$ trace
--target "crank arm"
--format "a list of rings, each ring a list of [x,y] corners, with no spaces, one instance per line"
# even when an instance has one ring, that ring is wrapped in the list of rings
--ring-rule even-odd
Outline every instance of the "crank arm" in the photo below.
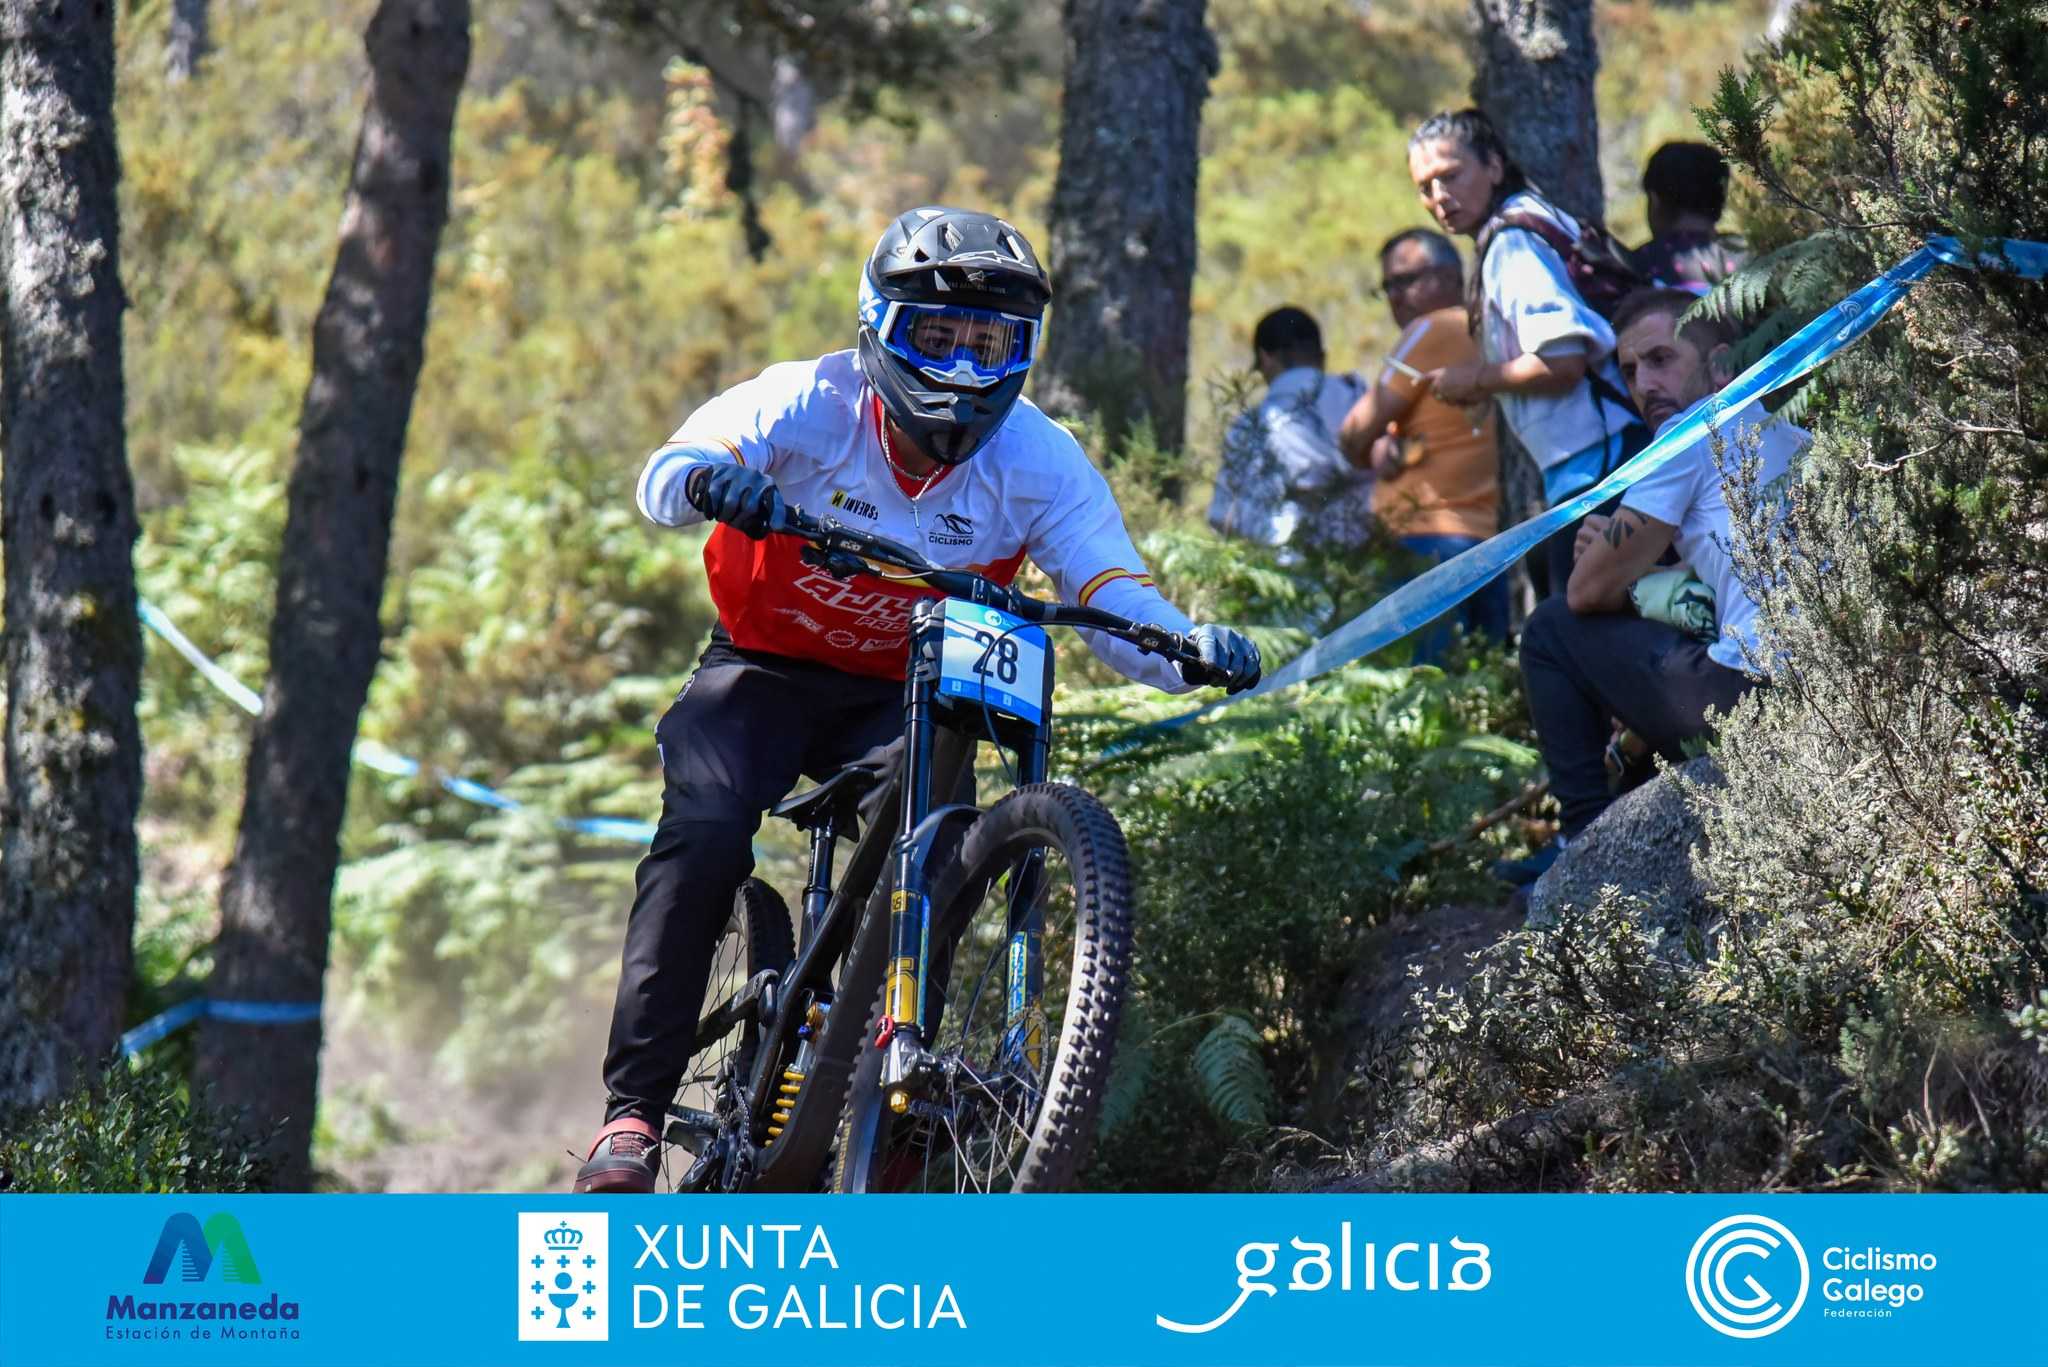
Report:
[[[697,1034],[696,1049],[701,1051],[724,1036],[733,1026],[748,1018],[764,1019],[772,1013],[779,971],[764,968],[704,1019]]]

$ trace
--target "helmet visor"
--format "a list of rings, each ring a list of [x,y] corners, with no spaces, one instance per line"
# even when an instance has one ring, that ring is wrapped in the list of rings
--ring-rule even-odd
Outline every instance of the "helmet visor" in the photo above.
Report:
[[[958,305],[932,305],[892,301],[875,331],[885,348],[936,382],[975,389],[987,388],[1028,369],[1033,361],[1038,324],[1034,319],[995,310]]]

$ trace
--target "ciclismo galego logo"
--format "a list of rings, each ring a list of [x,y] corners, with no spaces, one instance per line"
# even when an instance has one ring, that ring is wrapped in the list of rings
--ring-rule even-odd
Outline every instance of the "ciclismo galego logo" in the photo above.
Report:
[[[1760,1215],[1744,1214],[1725,1217],[1709,1227],[1693,1244],[1686,1266],[1686,1291],[1693,1307],[1702,1320],[1721,1334],[1738,1338],[1760,1338],[1778,1332],[1798,1314],[1807,1297],[1811,1278],[1806,1253],[1796,1237],[1781,1223]]]
[[[1725,1336],[1756,1339],[1775,1333],[1802,1311],[1810,1289],[1817,1290],[1821,1317],[1832,1321],[1887,1321],[1909,1313],[1926,1301],[1941,1261],[1935,1251],[1838,1240],[1822,1246],[1814,1269],[1799,1239],[1783,1224],[1756,1214],[1730,1216],[1710,1226],[1694,1243],[1685,1268],[1688,1299],[1702,1320]]]
[[[215,1212],[202,1223],[192,1212],[178,1211],[166,1218],[141,1273],[141,1284],[154,1291],[109,1291],[105,1315],[105,1339],[136,1342],[290,1340],[300,1339],[301,1304],[276,1290],[262,1291],[262,1273],[254,1251],[236,1216],[226,1211]]]

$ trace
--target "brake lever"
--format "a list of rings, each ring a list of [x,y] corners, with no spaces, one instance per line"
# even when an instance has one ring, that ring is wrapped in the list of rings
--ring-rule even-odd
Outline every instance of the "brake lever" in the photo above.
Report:
[[[1182,634],[1147,624],[1139,626],[1128,639],[1143,653],[1161,655],[1180,663],[1187,650],[1186,638]]]
[[[819,569],[834,579],[848,581],[857,575],[868,571],[870,567],[866,561],[848,551],[820,547],[814,544],[807,544],[799,549],[800,560],[806,564]]]

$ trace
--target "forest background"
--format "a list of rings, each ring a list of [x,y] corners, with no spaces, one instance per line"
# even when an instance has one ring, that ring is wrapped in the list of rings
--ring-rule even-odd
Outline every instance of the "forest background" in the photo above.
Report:
[[[366,1190],[558,1187],[602,1096],[597,1072],[635,850],[558,830],[563,814],[650,819],[659,806],[648,732],[709,630],[698,537],[649,528],[630,504],[640,460],[697,403],[773,361],[849,346],[859,263],[890,216],[916,202],[963,203],[1004,213],[1043,243],[1057,160],[1063,43],[1056,6],[1025,6],[997,49],[974,51],[931,93],[821,99],[796,137],[756,129],[747,202],[727,185],[734,126],[706,70],[655,44],[571,31],[543,0],[519,0],[478,13],[382,612],[386,639],[360,733],[433,769],[492,784],[528,805],[522,814],[481,812],[428,784],[355,771],[343,833],[314,1155],[323,1185]],[[1459,843],[1469,819],[1521,791],[1538,767],[1511,663],[1495,652],[1460,655],[1448,673],[1408,670],[1399,647],[1290,699],[1236,709],[1228,725],[1107,763],[1100,742],[1172,707],[1063,652],[1062,767],[1110,799],[1131,837],[1142,880],[1139,999],[1126,1027],[1091,1182],[1106,1188],[1240,1188],[1361,1179],[1406,1151],[1568,1099],[1606,1098],[1560,1130],[1588,1143],[1576,1167],[1546,1149],[1473,1180],[1627,1186],[2013,1183],[2038,1180],[2048,1151],[2025,973],[1941,1003],[1942,1021],[1989,1020],[1970,1065],[1997,1073],[2019,1118],[1994,1125],[1968,1085],[1912,1118],[1901,1081],[1941,1055],[1875,996],[1840,990],[1803,1030],[1834,1072],[1740,1102],[1718,1094],[1618,1114],[1600,1079],[1690,1052],[1651,1031],[1710,954],[1693,934],[1693,976],[1674,980],[1640,918],[1597,907],[1553,935],[1512,936],[1478,980],[1531,1011],[1527,1046],[1471,1045],[1488,1023],[1456,989],[1397,1026],[1360,997],[1384,989],[1396,929],[1492,897],[1479,870],[1529,832],[1513,822]],[[122,14],[118,66],[129,456],[136,483],[139,589],[236,676],[261,686],[296,423],[362,91],[368,0],[334,6],[317,25],[289,8],[227,0],[214,6],[215,50],[191,80],[164,79],[171,7],[145,4]],[[1247,398],[1250,325],[1281,302],[1320,318],[1335,368],[1369,367],[1395,336],[1377,287],[1377,244],[1424,218],[1405,176],[1406,133],[1428,111],[1464,103],[1474,77],[1465,7],[1416,0],[1233,0],[1208,11],[1221,59],[1203,109],[1187,441],[1164,447],[1140,430],[1092,440],[1165,593],[1196,615],[1247,624],[1277,658],[1370,603],[1397,567],[1387,553],[1294,566],[1212,536],[1200,519],[1222,429]],[[141,693],[146,772],[132,1023],[205,989],[247,759],[248,722],[154,639]],[[1661,140],[1697,136],[1722,68],[1745,64],[1772,16],[1767,0],[1677,5],[1611,0],[1596,6],[1600,156],[1611,226],[1627,242],[1644,237],[1638,168]],[[146,1054],[139,1112],[177,1091],[194,1062],[189,1031]],[[1746,224],[1776,247],[1812,233],[1752,178],[1738,191]],[[1878,1140],[1801,1129],[1859,1086]],[[1807,312],[1859,262],[1830,260],[1767,301]],[[795,842],[765,830],[763,876],[793,886]],[[1724,1103],[1749,1127],[1717,1161],[1687,1143],[1727,1122]],[[253,1181],[233,1157],[201,1154],[194,1183]],[[1579,1075],[1535,1075],[1536,1039],[1581,1059]],[[72,1129],[119,1131],[105,1100],[70,1113]],[[1787,106],[1811,123],[1840,87]]]

